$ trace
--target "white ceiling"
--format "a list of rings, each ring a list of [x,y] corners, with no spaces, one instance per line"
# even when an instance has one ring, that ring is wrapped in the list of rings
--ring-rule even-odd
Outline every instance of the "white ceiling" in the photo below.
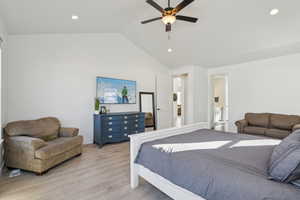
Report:
[[[278,56],[293,53],[300,52],[300,0],[196,0],[180,14],[199,17],[197,25],[178,21],[174,24],[170,42],[167,39],[167,35],[164,31],[163,24],[159,21],[146,25],[141,25],[139,21],[159,16],[159,12],[155,10],[142,0],[122,0],[116,1],[108,0],[25,0],[0,0],[0,13],[7,25],[10,34],[66,33],[97,33],[118,32],[124,35],[134,43],[165,64],[172,67],[191,64],[207,67],[213,67]],[[269,11],[273,8],[278,8],[281,12],[276,16],[270,16]],[[71,20],[71,14],[79,15],[80,19],[76,21]],[[166,5],[168,0],[155,0],[162,5]],[[180,0],[171,0],[173,5],[179,4]],[[169,47],[173,49],[172,53],[166,52]]]

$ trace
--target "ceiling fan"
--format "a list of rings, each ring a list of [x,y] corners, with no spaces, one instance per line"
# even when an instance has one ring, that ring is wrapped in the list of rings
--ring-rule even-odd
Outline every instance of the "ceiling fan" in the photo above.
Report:
[[[161,20],[166,26],[166,32],[170,32],[172,24],[177,20],[185,21],[187,22],[196,23],[198,19],[197,18],[179,15],[177,15],[181,10],[193,2],[195,0],[184,0],[174,8],[172,7],[171,6],[170,0],[168,0],[168,7],[164,9],[162,7],[152,0],[147,0],[145,1],[159,11],[162,15],[163,16],[147,20],[141,22],[142,24],[146,24],[154,21]]]

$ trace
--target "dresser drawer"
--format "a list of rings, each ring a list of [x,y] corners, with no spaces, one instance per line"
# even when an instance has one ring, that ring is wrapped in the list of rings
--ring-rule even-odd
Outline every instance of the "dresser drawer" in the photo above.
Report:
[[[145,132],[145,128],[136,128],[138,129],[134,129],[131,131],[131,135],[134,134],[142,133]]]
[[[126,133],[121,133],[123,134],[115,135],[114,134],[108,135],[104,137],[103,138],[104,141],[109,143],[110,142],[117,142],[128,141],[129,139],[129,137],[128,136],[132,134]]]
[[[131,114],[129,115],[124,115],[123,118],[125,120],[129,119],[127,120],[132,120],[142,118],[145,116],[142,114]]]
[[[122,122],[123,121],[120,120],[116,121],[102,121],[102,127],[107,128],[118,126],[121,126]]]
[[[122,117],[124,116],[115,115],[117,116],[106,116],[102,118],[103,123],[104,122],[119,121],[123,119]]]
[[[112,134],[110,135],[105,135],[107,136],[103,137],[103,141],[107,143],[112,143],[124,141],[124,138],[120,136],[117,136]]]
[[[139,123],[134,123],[133,126],[135,129],[138,128],[145,128],[144,123],[142,122],[137,122]]]
[[[110,126],[112,127],[108,126],[103,126],[102,129],[103,135],[106,135],[112,133],[119,133],[121,130],[121,126]]]

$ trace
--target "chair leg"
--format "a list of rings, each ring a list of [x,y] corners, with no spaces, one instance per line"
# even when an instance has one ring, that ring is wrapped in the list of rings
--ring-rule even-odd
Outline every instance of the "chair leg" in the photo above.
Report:
[[[46,174],[47,173],[49,173],[47,172],[51,170],[49,168],[48,170],[41,172],[36,172],[34,173],[38,176],[42,176]]]
[[[41,176],[45,173],[41,172],[36,172],[35,174],[38,176]]]

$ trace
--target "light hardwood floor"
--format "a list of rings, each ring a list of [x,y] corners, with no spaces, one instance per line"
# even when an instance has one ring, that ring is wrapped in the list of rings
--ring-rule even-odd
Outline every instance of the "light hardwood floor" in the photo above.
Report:
[[[82,156],[73,159],[51,170],[46,174],[42,176],[36,176],[35,174],[27,172],[22,172],[22,175],[14,178],[8,178],[8,174],[6,173],[0,177],[0,199],[3,200],[94,200],[161,200],[171,200],[165,195],[148,183],[143,180],[137,189],[131,191],[129,181],[129,143],[116,144],[104,146],[101,150],[94,145],[89,145],[84,147]]]

